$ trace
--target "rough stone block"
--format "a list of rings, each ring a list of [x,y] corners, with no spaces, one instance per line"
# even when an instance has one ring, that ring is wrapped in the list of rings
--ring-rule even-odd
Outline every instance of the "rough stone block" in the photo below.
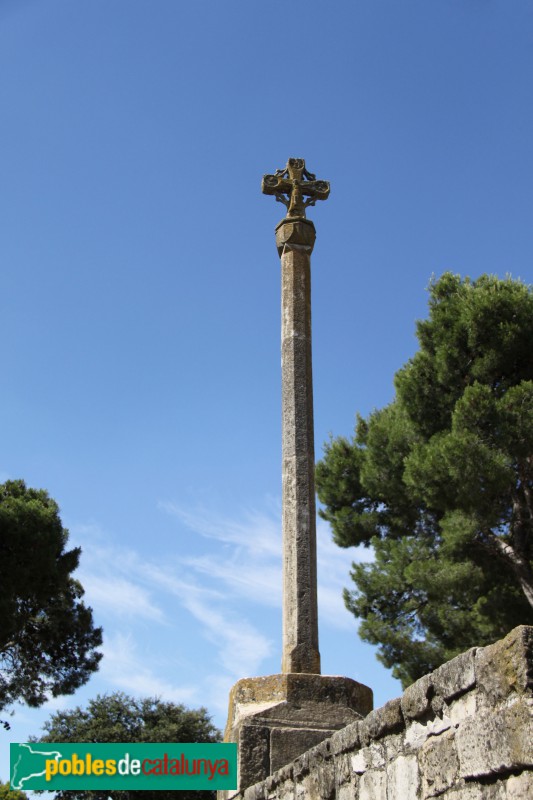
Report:
[[[364,774],[367,769],[369,765],[365,756],[365,749],[367,748],[363,748],[351,756],[351,768],[354,773],[360,775]]]
[[[442,735],[430,738],[421,749],[418,755],[422,779],[423,798],[432,797],[440,794],[453,786],[457,782],[459,771],[459,763],[455,746],[455,731],[448,731]]]
[[[334,763],[330,760],[329,762],[324,764],[318,771],[318,789],[320,800],[331,800],[335,794],[335,776]]]
[[[476,682],[480,688],[487,696],[490,702],[497,702],[508,697],[512,693],[533,695],[533,626],[519,626],[512,631],[502,640],[492,645],[480,649],[476,652],[475,661]]]
[[[390,761],[400,755],[406,754],[405,739],[405,733],[403,730],[401,733],[395,734],[388,734],[381,743],[384,747],[386,760]]]
[[[322,741],[313,748],[313,754],[316,762],[320,762],[320,760],[326,760],[330,758],[332,754],[331,751],[331,745],[330,738],[324,739],[323,737]]]
[[[291,780],[285,780],[281,783],[276,795],[277,800],[293,800],[294,796],[294,782]]]
[[[265,800],[266,795],[265,790],[265,786],[262,782],[254,785],[245,790],[244,795],[238,795],[235,797],[244,797],[244,800]]]
[[[292,761],[304,752],[314,747],[324,739],[325,731],[321,729],[299,728],[273,728],[271,731],[270,742],[270,774]]]
[[[302,753],[298,758],[294,760],[293,765],[293,774],[295,780],[299,780],[304,776],[309,773],[310,767],[310,760],[309,753]]]
[[[428,675],[418,680],[406,689],[401,699],[401,709],[405,719],[419,719],[427,715],[430,710],[430,704],[432,695],[432,691],[431,675]]]
[[[415,721],[408,726],[405,737],[405,742],[407,746],[417,749],[422,746],[427,739],[432,736],[437,736],[452,727],[452,722],[450,718],[445,716],[441,718],[438,717],[427,722],[423,723]]]
[[[363,748],[353,755],[351,761],[352,771],[357,774],[363,774],[366,770],[383,768],[385,764],[385,748],[380,744],[373,742],[367,747]]]
[[[350,750],[357,749],[360,745],[359,722],[355,722],[334,733],[330,740],[332,754],[344,753]]]
[[[349,783],[352,775],[351,762],[351,757],[349,753],[336,755],[334,762],[335,778],[335,783],[338,788],[345,783]]]
[[[243,726],[240,732],[240,737],[238,745],[238,761],[239,783],[240,787],[248,787],[263,779],[269,774],[270,758],[270,732],[267,727],[249,726]]]
[[[288,781],[292,781],[293,777],[293,767],[292,763],[289,763],[277,771],[277,778],[280,783]]]
[[[396,759],[388,764],[386,772],[387,778],[387,792],[388,798],[397,798],[403,800],[418,800],[420,783],[419,769],[416,756],[412,755],[408,756],[400,756]]]
[[[371,739],[378,739],[390,733],[394,733],[404,728],[404,720],[401,709],[401,697],[388,702],[382,707],[373,711],[365,718],[365,722],[369,735]]]
[[[439,800],[506,800],[499,783],[495,784],[484,784],[470,783],[464,784],[455,789],[450,790],[439,796]]]
[[[369,746],[371,739],[368,725],[365,717],[359,724],[359,730],[360,746]]]
[[[359,786],[359,800],[387,800],[387,793],[386,776],[384,770],[369,770],[361,778]]]
[[[455,698],[448,707],[446,712],[450,719],[453,725],[457,726],[464,720],[475,715],[478,710],[478,692],[468,692],[468,693],[460,697]]]
[[[306,800],[330,800],[334,797],[335,791],[334,770],[332,761],[328,764],[323,764],[320,769],[311,770],[309,774],[304,778],[301,784],[305,791]]]
[[[533,771],[527,771],[517,775],[511,775],[505,785],[506,792],[505,796],[507,800],[531,800],[533,797]]]
[[[303,783],[296,783],[295,788],[295,800],[307,800],[307,798],[305,786]]]
[[[463,721],[456,734],[456,741],[459,760],[461,777],[468,779],[524,768],[533,769],[533,720],[531,704],[521,701],[507,707],[492,711],[485,711],[474,718]]]
[[[476,648],[472,648],[436,669],[431,676],[431,681],[437,695],[447,700],[464,693],[474,687],[476,680],[474,664]]]
[[[348,783],[339,787],[336,792],[336,800],[353,800],[358,796],[352,784]]]

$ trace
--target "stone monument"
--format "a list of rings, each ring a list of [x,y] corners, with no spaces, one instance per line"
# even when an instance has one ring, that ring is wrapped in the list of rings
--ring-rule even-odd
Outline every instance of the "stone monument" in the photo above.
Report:
[[[329,196],[330,186],[307,171],[303,159],[290,158],[285,168],[263,177],[262,191],[275,197],[287,207],[287,215],[276,227],[276,245],[281,261],[282,285],[282,496],[283,568],[283,649],[281,674],[240,680],[231,691],[225,741],[238,742],[239,791],[267,777],[279,768],[346,725],[372,711],[372,691],[348,677],[321,676],[318,638],[314,464],[313,392],[312,382],[310,259],[316,236],[314,223],[306,218],[306,208]],[[221,792],[221,798],[229,798],[233,792]]]

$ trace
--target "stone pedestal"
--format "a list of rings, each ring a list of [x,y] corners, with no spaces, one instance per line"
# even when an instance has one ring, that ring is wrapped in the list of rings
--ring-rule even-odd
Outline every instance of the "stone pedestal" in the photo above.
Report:
[[[373,708],[373,697],[371,689],[349,678],[301,673],[286,673],[263,677],[242,679],[235,684],[230,694],[228,720],[223,741],[238,743],[238,792],[248,787],[264,779],[299,755],[350,723],[367,715]],[[218,792],[219,800],[227,800],[234,792]]]

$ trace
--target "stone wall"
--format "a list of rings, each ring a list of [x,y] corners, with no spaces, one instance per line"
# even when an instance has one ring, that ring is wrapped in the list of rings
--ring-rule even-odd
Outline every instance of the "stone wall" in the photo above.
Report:
[[[362,720],[349,725],[279,770],[267,779],[235,795],[235,800],[419,800],[436,797],[448,800],[533,800],[533,627],[520,626],[501,641],[488,647],[471,649],[410,686],[401,697],[372,712]]]

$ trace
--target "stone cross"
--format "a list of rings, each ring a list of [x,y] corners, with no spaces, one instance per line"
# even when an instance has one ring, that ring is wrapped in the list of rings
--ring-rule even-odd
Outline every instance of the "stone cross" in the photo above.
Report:
[[[276,200],[285,204],[288,210],[287,218],[306,218],[305,209],[309,206],[314,206],[317,199],[325,200],[329,196],[330,186],[328,182],[320,180],[316,181],[316,176],[306,170],[304,159],[289,158],[285,169],[278,169],[274,175],[263,175],[262,188],[263,193],[277,196]],[[305,195],[308,200],[303,200]]]
[[[320,673],[320,658],[318,640],[315,484],[311,327],[310,259],[316,235],[313,223],[305,218],[305,209],[319,199],[326,199],[330,191],[329,182],[316,180],[315,176],[307,171],[303,159],[289,159],[285,169],[263,177],[262,192],[272,194],[288,208],[287,216],[276,226],[276,243],[281,260],[282,286],[282,520],[283,546],[283,644],[282,673]]]

